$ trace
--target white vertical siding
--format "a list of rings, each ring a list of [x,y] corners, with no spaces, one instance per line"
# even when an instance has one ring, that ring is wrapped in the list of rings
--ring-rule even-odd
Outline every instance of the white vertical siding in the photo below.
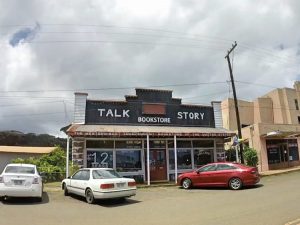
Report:
[[[215,127],[218,128],[223,128],[222,110],[221,109],[221,102],[212,102],[213,109],[214,113]]]
[[[85,118],[86,102],[88,94],[86,93],[75,93],[74,117],[74,123],[77,124],[84,124],[85,122]]]

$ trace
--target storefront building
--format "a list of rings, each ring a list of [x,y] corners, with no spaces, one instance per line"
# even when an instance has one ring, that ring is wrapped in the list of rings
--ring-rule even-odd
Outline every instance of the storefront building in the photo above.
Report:
[[[74,123],[68,128],[67,133],[72,140],[72,162],[82,167],[107,167],[116,169],[124,176],[133,177],[140,182],[151,182],[172,181],[176,180],[177,175],[186,171],[190,171],[207,163],[225,160],[224,143],[224,138],[232,137],[234,133],[222,128],[222,122],[220,102],[212,102],[212,106],[186,105],[181,103],[181,99],[172,97],[172,91],[166,90],[142,89],[136,89],[136,96],[125,96],[125,101],[89,100],[86,93],[75,93],[75,108]]]
[[[299,157],[300,135],[300,112],[299,108],[300,96],[300,82],[294,82],[294,88],[279,88],[272,91],[261,97],[256,99],[252,102],[239,100],[238,103],[242,129],[242,135],[248,145],[257,150],[259,158],[259,163],[258,167],[260,171],[264,171],[283,168],[291,167],[300,165]],[[222,103],[223,126],[232,131],[237,130],[233,99],[225,99]]]

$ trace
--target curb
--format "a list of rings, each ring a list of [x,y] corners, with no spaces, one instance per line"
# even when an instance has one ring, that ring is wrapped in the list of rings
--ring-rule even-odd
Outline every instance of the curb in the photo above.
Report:
[[[176,187],[177,185],[175,183],[173,184],[166,183],[168,184],[158,184],[144,185],[145,184],[141,185],[137,185],[137,188],[140,189],[154,188],[167,187]]]
[[[269,173],[269,174],[267,173],[263,174],[265,173],[259,174],[261,178],[262,177],[274,176],[278,175],[290,173],[300,171],[300,168],[298,168],[296,169],[289,170],[283,171],[276,171],[278,172],[274,171],[273,173]]]

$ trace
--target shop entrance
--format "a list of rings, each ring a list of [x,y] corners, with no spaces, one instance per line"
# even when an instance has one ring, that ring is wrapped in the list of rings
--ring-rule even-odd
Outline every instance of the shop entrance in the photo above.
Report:
[[[280,161],[283,163],[288,163],[289,159],[288,154],[289,156],[288,151],[287,143],[284,143],[279,145],[280,157]]]
[[[296,166],[300,164],[299,159],[299,153],[297,139],[268,139],[270,140],[266,140],[266,143],[268,160],[269,170],[285,168],[292,166]]]
[[[163,181],[167,180],[167,172],[166,157],[166,153],[165,149],[150,149],[150,181]]]

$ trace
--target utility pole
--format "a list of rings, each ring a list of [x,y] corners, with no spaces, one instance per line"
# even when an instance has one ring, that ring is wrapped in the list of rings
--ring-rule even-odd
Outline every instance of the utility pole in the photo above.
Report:
[[[234,80],[233,75],[232,68],[230,60],[230,53],[234,50],[237,45],[236,41],[232,46],[232,48],[230,49],[225,57],[227,59],[230,75],[232,87],[234,100],[235,109],[237,122],[238,132],[239,139],[241,139],[242,138],[241,127],[240,121],[239,112],[238,106],[236,93]],[[240,148],[241,163],[244,163],[243,152],[243,146],[241,143]]]

